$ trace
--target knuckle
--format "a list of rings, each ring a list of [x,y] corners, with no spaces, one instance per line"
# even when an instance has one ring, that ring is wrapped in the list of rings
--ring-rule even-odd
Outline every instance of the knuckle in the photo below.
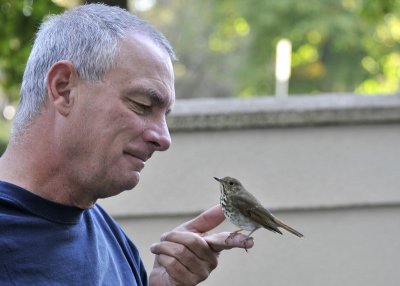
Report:
[[[199,242],[198,236],[196,235],[191,235],[187,237],[187,241],[188,245],[197,245]]]
[[[198,283],[205,280],[209,277],[210,273],[211,272],[205,269],[202,270],[204,271],[200,271],[202,272],[198,274]]]
[[[179,244],[175,246],[175,251],[176,257],[181,258],[179,257],[183,257],[187,254],[187,250],[185,246],[180,244]]]
[[[176,271],[180,272],[181,268],[180,266],[181,266],[178,260],[174,258],[170,258],[172,259],[169,259],[166,263],[165,267],[168,269],[174,269]]]
[[[169,236],[170,238],[171,232],[166,232],[162,234],[160,238],[160,241],[164,241],[168,240]]]
[[[209,267],[210,272],[217,268],[218,264],[218,259],[216,258],[214,259],[210,262]]]

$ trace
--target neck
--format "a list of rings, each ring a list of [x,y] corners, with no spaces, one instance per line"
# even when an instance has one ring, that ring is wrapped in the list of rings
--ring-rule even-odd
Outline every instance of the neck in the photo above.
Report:
[[[86,193],[81,191],[75,186],[71,186],[65,174],[65,165],[67,161],[57,149],[57,144],[54,143],[53,137],[49,129],[32,127],[29,132],[10,141],[9,145],[0,159],[0,180],[8,182],[19,186],[35,194],[51,201],[66,205],[75,206],[84,209],[92,206],[96,202],[90,198],[82,198],[78,195]],[[40,130],[47,130],[44,135]]]

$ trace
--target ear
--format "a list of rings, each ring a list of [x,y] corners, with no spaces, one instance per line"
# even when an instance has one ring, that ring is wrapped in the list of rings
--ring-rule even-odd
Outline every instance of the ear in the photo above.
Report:
[[[64,116],[67,116],[72,108],[73,107],[76,94],[74,91],[78,83],[79,77],[75,67],[70,61],[59,61],[52,66],[49,71],[47,75],[47,83],[48,97],[50,104],[52,104],[57,111]]]

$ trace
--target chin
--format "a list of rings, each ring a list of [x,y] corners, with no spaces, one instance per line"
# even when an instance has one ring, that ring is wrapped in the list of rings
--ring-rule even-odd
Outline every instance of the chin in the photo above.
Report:
[[[139,182],[140,178],[140,172],[136,171],[132,172],[127,173],[129,174],[122,174],[118,177],[115,177],[111,180],[109,185],[103,190],[103,194],[102,198],[110,197],[118,195],[123,192],[131,190],[137,186]]]
[[[125,185],[123,189],[126,190],[130,190],[137,186],[139,182],[140,178],[140,172],[133,172],[133,174],[130,174],[129,179],[127,180]]]

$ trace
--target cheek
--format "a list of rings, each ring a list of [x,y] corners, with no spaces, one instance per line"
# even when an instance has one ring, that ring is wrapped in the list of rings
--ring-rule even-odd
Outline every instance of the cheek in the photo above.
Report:
[[[124,137],[129,137],[126,139],[130,140],[134,139],[143,133],[147,124],[147,120],[143,117],[136,114],[130,111],[126,112],[120,112],[116,118],[112,121],[115,123],[115,129],[119,131],[120,134]]]
[[[146,120],[142,117],[129,110],[119,101],[104,103],[99,107],[98,103],[94,111],[88,106],[85,115],[81,116],[81,120],[77,122],[77,126],[80,130],[79,135],[86,139],[81,142],[83,148],[92,154],[94,161],[96,156],[100,157],[104,162],[113,163],[109,161],[115,162],[122,152],[126,145],[138,140],[146,126]]]

